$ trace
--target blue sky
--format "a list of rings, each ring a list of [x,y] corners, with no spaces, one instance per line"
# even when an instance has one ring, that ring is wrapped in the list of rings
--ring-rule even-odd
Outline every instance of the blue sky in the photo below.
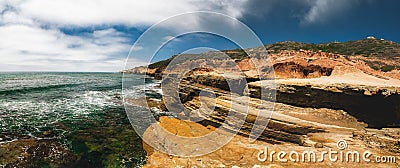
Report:
[[[118,71],[124,68],[126,58],[132,45],[150,26],[170,17],[181,13],[197,11],[210,11],[222,13],[237,19],[244,23],[254,31],[264,44],[285,41],[295,41],[311,43],[320,43],[336,41],[344,41],[361,39],[370,36],[400,42],[399,1],[395,0],[202,0],[171,0],[167,3],[163,0],[141,1],[127,0],[0,0],[0,71]],[[167,58],[174,54],[181,53],[195,47],[208,47],[218,49],[230,49],[239,47],[226,39],[216,36],[204,34],[187,34],[173,39],[157,53],[153,61]],[[194,18],[186,21],[173,24],[163,28],[174,30],[190,27],[221,27],[228,26],[223,24],[210,24],[203,20]],[[141,57],[131,58],[129,66],[145,65],[149,56],[145,54]],[[134,51],[146,50],[146,45],[133,47]]]

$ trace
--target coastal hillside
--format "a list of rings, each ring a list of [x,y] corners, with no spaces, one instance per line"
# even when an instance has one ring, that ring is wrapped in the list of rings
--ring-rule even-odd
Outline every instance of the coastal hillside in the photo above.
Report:
[[[370,37],[370,38],[353,41],[343,42],[337,42],[316,44],[288,41],[269,44],[264,46],[269,54],[278,54],[284,51],[297,51],[308,50],[314,52],[322,52],[342,55],[353,61],[363,61],[370,67],[375,70],[385,72],[389,72],[393,70],[400,70],[400,44],[395,42],[382,39],[377,39]],[[153,63],[147,66],[150,74],[156,74],[161,72],[171,61],[176,56],[172,56],[171,58]],[[234,59],[238,62],[248,57],[247,53],[241,49],[235,49],[231,50],[223,50],[222,52]],[[146,68],[141,67],[128,70],[124,72],[143,73],[148,73],[144,72]],[[193,54],[192,57],[200,56],[197,54]],[[257,50],[257,48],[247,50]]]

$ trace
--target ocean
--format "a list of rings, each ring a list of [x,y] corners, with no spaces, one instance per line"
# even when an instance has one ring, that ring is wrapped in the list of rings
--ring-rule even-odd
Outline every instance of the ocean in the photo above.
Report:
[[[123,75],[119,73],[103,73],[37,72],[17,72],[13,73],[0,73],[0,144],[8,143],[29,137],[39,139],[49,139],[59,142],[78,156],[77,166],[88,164],[103,167],[115,166],[120,167],[136,167],[142,165],[145,161],[145,153],[142,148],[141,140],[132,128],[126,115],[122,100],[122,81]],[[143,90],[143,85],[153,86],[154,82],[150,80],[144,80],[144,76],[136,75],[124,75],[135,84],[125,93],[134,98],[139,98],[147,94],[153,97],[160,97],[157,93],[157,89]]]

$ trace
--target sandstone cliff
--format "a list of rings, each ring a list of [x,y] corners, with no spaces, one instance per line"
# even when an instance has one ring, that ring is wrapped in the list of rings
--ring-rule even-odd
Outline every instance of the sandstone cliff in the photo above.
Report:
[[[257,153],[267,145],[270,150],[324,151],[330,148],[336,148],[336,141],[345,140],[348,144],[348,150],[370,151],[376,155],[394,156],[399,159],[400,154],[400,80],[398,71],[394,70],[386,72],[372,68],[366,57],[351,57],[337,53],[331,53],[312,50],[294,49],[273,52],[267,57],[262,57],[256,62],[248,57],[243,57],[241,51],[231,52],[241,72],[236,73],[227,59],[217,59],[210,63],[218,65],[215,69],[197,68],[187,73],[179,82],[178,95],[163,94],[164,102],[180,102],[184,105],[184,109],[174,105],[159,105],[164,110],[170,110],[183,120],[161,117],[158,124],[173,134],[182,136],[197,137],[214,131],[227,121],[228,114],[232,113],[236,116],[244,116],[245,120],[243,124],[238,120],[229,120],[228,124],[234,127],[223,127],[228,132],[235,130],[234,126],[240,124],[239,133],[227,144],[221,148],[207,155],[192,157],[180,157],[165,154],[145,144],[145,148],[148,153],[147,167],[230,167],[234,166],[241,167],[281,167],[351,167],[355,165],[366,167],[398,167],[400,163],[388,163],[384,164],[374,163],[321,162],[309,164],[294,162],[260,162],[257,158]],[[158,139],[157,143],[161,146],[176,146],[173,151],[178,153],[186,150],[179,141],[167,141],[161,136],[159,131],[150,127],[145,134],[145,139]],[[146,70],[142,71],[151,76],[160,77],[166,75],[163,81],[177,82],[173,80],[181,69],[177,68],[176,71],[165,71],[165,67],[159,67],[150,72]],[[248,142],[259,116],[267,121],[266,127],[255,142]],[[183,67],[188,67],[200,65],[205,61],[200,59],[179,63]],[[256,55],[259,48],[249,49],[250,56]],[[260,80],[259,70],[268,74]],[[237,84],[235,89],[229,86],[229,82]],[[267,96],[261,96],[261,91],[267,91]],[[203,94],[205,90],[214,94]],[[387,64],[396,63],[383,60]]]
[[[398,143],[400,133],[398,128],[384,128],[386,127],[399,127],[399,97],[400,82],[394,79],[388,80],[366,74],[359,70],[344,71],[334,66],[330,77],[273,80],[269,81],[257,81],[248,83],[250,96],[230,92],[225,80],[219,75],[207,70],[199,70],[195,73],[191,73],[180,82],[180,100],[189,111],[181,111],[178,115],[186,116],[187,120],[181,120],[170,118],[161,118],[158,123],[173,134],[194,137],[203,135],[213,131],[222,125],[229,112],[241,114],[246,114],[246,120],[239,132],[232,141],[218,150],[207,155],[187,158],[167,155],[145,144],[145,148],[148,153],[148,161],[146,167],[174,167],[178,166],[189,167],[230,167],[234,166],[241,167],[266,166],[277,167],[281,166],[288,167],[294,166],[299,167],[347,167],[355,163],[335,163],[329,162],[314,163],[310,165],[303,163],[260,162],[257,158],[257,154],[265,145],[271,150],[281,150],[288,151],[292,150],[303,151],[311,150],[322,151],[334,148],[338,140],[345,140],[352,150],[365,151],[371,151],[377,155],[391,155],[399,157],[400,147]],[[265,106],[271,105],[268,99],[260,100],[260,90],[269,86],[267,82],[273,82],[277,83],[276,92],[276,101],[273,105],[274,109],[266,128],[255,143],[249,142],[248,138],[260,109],[269,109]],[[379,164],[363,163],[357,163],[357,166],[370,167],[398,167],[396,163]],[[181,141],[167,141],[173,144],[165,144],[163,140],[158,139],[159,145],[175,146],[177,151],[186,149],[180,147]],[[203,89],[211,89],[216,94],[216,98],[199,95]],[[205,113],[201,109],[204,102],[213,104],[214,108],[211,112]],[[149,129],[145,132],[145,137],[153,138],[160,134],[157,130]],[[250,99],[248,112],[241,105],[248,97]],[[197,124],[189,120],[198,121]],[[385,129],[374,129],[376,127]]]

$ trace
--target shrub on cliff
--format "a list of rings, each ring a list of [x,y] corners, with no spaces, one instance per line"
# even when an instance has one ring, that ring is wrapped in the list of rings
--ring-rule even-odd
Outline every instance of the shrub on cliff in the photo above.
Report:
[[[396,68],[394,66],[386,65],[382,67],[381,66],[381,71],[386,72],[388,72],[393,70]]]

